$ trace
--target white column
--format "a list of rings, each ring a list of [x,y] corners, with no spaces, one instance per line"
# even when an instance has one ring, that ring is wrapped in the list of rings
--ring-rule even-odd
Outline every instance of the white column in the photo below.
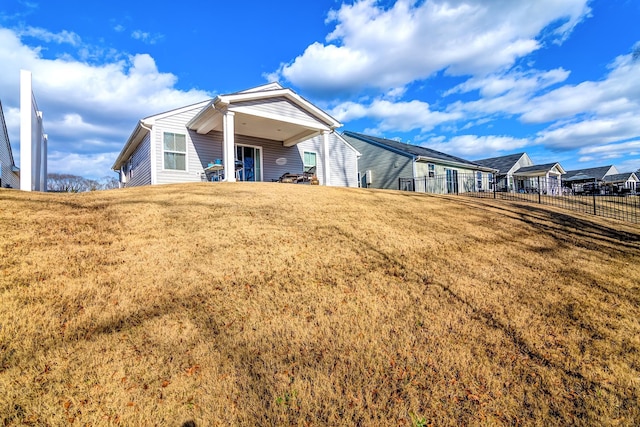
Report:
[[[235,169],[235,162],[234,117],[235,113],[226,110],[223,115],[223,157],[225,181],[230,182],[236,182]]]
[[[42,175],[41,171],[42,165],[42,136],[43,132],[42,125],[43,117],[42,112],[38,111],[36,113],[36,130],[35,135],[32,136],[35,147],[32,148],[33,161],[32,159],[33,177],[32,183],[35,191],[42,191],[41,184]]]
[[[330,185],[330,164],[329,141],[329,137],[330,131],[323,131],[322,135],[323,139],[323,177],[324,183],[322,184],[326,186]]]
[[[20,72],[20,189],[24,191],[32,191],[32,107],[32,89],[31,72],[22,69]]]

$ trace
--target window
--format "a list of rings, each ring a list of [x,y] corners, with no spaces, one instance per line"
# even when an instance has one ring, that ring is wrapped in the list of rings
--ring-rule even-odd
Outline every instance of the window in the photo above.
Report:
[[[304,166],[304,170],[302,170],[306,173],[311,173],[315,174],[316,172],[316,153],[312,152],[306,152],[305,150],[304,155],[304,160],[303,158]]]
[[[178,134],[165,132],[163,145],[164,151],[164,169],[173,170],[179,170],[186,171],[186,138],[184,134]]]
[[[488,173],[488,177],[489,187],[490,190],[493,190],[494,186],[494,177],[493,173]]]
[[[430,163],[428,165],[428,177],[432,178],[435,177],[435,165]]]
[[[477,173],[477,189],[478,191],[482,190],[482,174],[479,170]]]

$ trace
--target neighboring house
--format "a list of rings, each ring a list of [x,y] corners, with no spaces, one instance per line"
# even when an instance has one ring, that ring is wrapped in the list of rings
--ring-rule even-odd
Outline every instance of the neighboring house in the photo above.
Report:
[[[557,195],[561,193],[561,177],[566,172],[559,163],[555,162],[541,165],[535,165],[527,153],[522,152],[509,155],[477,160],[474,160],[475,163],[488,167],[493,168],[497,170],[496,185],[496,191],[519,192],[540,192],[551,195]]]
[[[315,173],[320,183],[324,185],[358,187],[358,151],[334,131],[342,124],[291,90],[274,83],[270,84],[231,94],[218,96],[214,99],[144,118],[138,123],[112,167],[114,171],[119,172],[121,186],[132,186],[201,181],[205,177],[210,165],[214,165],[216,179],[227,181],[274,181],[286,174]]]
[[[632,172],[626,172],[628,173],[623,173],[604,176],[604,182],[606,186],[610,188],[610,192],[615,194],[636,193],[640,188],[640,180],[636,173]]]
[[[604,185],[606,176],[615,175],[619,173],[616,167],[612,165],[598,167],[581,169],[567,171],[563,176],[563,181],[565,186],[570,189],[576,194],[581,194],[587,192],[594,193],[600,193],[600,188]]]
[[[10,188],[19,189],[20,185],[19,170],[14,161],[6,124],[1,102],[0,103],[0,188]]]
[[[423,147],[348,131],[344,131],[342,135],[347,142],[355,147],[361,154],[359,161],[359,166],[361,186],[365,187],[383,189],[398,189],[434,193],[455,193],[468,191],[489,190],[492,188],[494,168],[484,167],[461,158]]]

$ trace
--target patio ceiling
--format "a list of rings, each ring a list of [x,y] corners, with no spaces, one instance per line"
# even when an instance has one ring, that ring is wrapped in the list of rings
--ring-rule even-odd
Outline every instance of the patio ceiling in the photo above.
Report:
[[[236,111],[234,119],[235,134],[278,141],[282,142],[286,146],[291,146],[318,134],[324,130],[329,130],[328,127],[319,125],[314,127],[293,122],[281,120]],[[222,119],[223,115],[220,111],[211,108],[193,123],[190,123],[189,128],[201,134],[205,134],[211,131],[223,131],[223,123]]]

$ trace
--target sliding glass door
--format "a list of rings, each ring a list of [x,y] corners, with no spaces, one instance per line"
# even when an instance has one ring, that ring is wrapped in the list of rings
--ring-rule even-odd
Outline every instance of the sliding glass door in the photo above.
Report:
[[[240,181],[262,181],[262,151],[261,147],[238,145],[236,145],[236,178]]]

